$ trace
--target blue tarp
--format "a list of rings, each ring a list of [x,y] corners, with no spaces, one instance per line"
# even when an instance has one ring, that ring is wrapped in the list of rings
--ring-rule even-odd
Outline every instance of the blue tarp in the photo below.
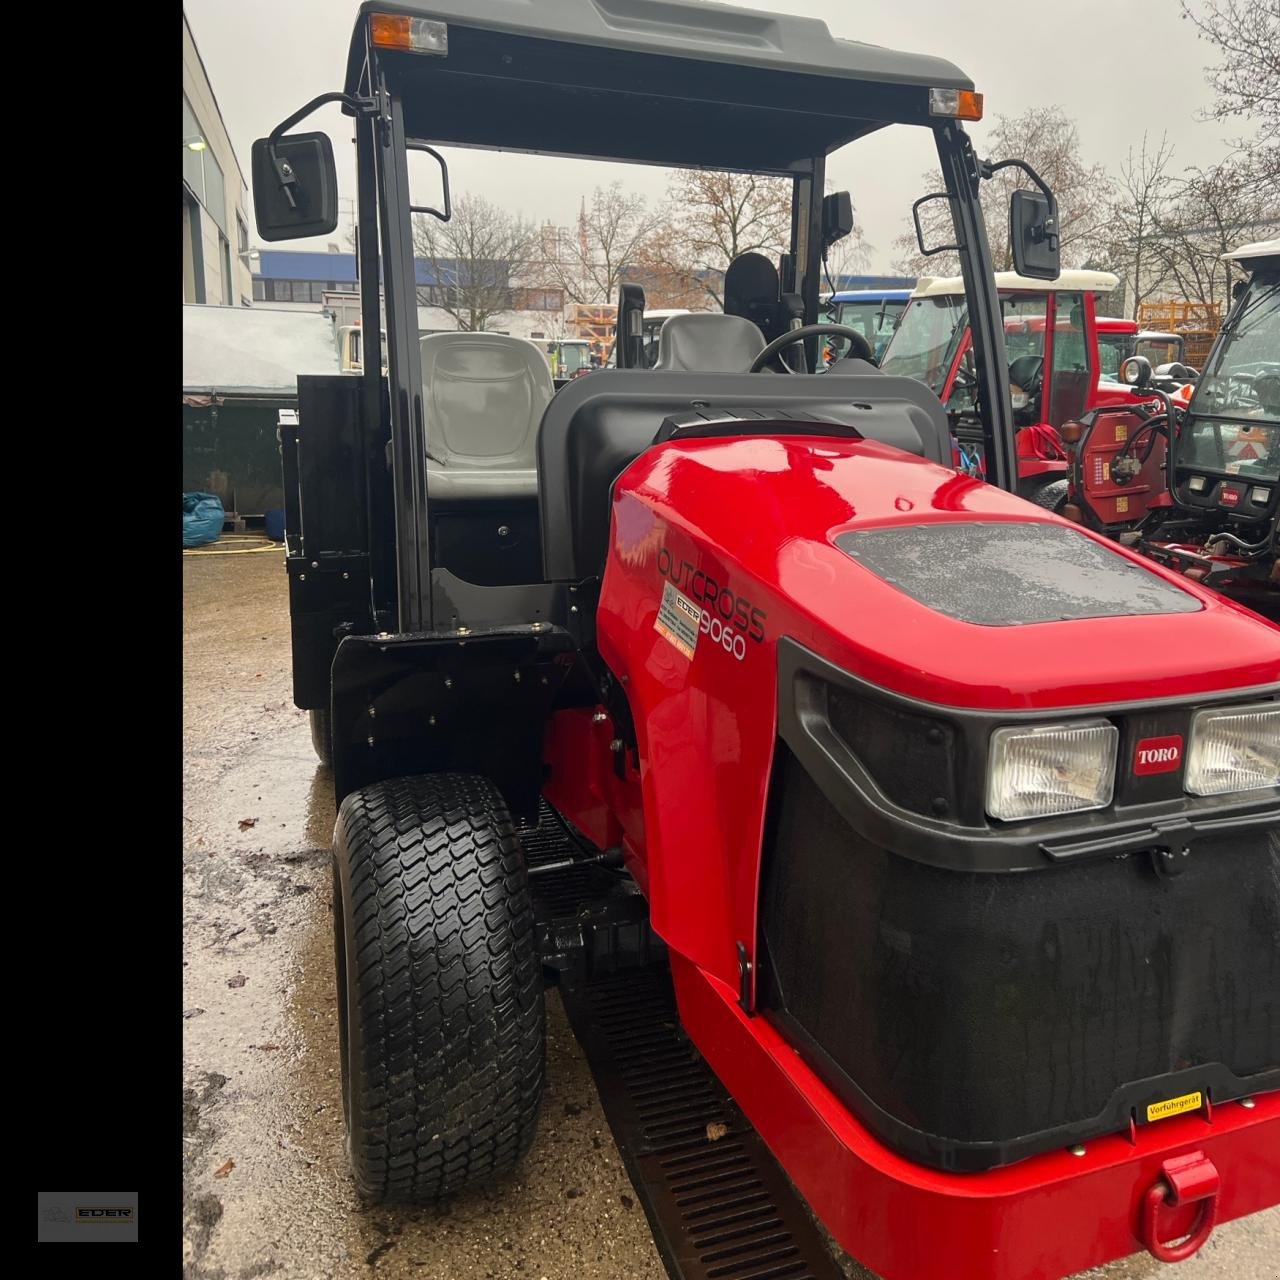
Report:
[[[223,527],[225,512],[221,501],[216,494],[205,492],[183,493],[183,548],[195,547],[214,542],[219,538]]]

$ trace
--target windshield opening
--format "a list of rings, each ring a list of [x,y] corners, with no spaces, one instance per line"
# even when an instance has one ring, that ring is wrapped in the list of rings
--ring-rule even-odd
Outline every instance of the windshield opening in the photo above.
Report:
[[[1254,277],[1202,375],[1190,405],[1191,416],[1226,416],[1280,423],[1280,277]]]
[[[869,298],[836,302],[833,307],[833,322],[849,327],[860,333],[870,343],[877,361],[882,356],[894,334],[898,318],[907,304],[906,300],[890,300]],[[829,363],[847,354],[848,341],[832,334],[827,340],[831,353]]]
[[[941,396],[954,351],[965,327],[966,306],[963,296],[954,295],[912,299],[902,313],[896,330],[881,363],[884,372],[898,376],[912,377],[926,383],[937,395]]]
[[[1280,277],[1254,277],[1229,327],[1225,330],[1191,400],[1188,423],[1180,436],[1178,465],[1253,479],[1280,480]]]

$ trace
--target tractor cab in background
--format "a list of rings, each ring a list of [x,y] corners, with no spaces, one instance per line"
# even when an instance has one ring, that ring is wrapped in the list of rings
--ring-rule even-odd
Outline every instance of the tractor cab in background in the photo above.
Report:
[[[1131,408],[1113,405],[1085,415],[1063,429],[1072,455],[1069,500],[1062,513],[1140,550],[1197,581],[1208,583],[1272,618],[1280,618],[1280,572],[1277,568],[1277,516],[1280,511],[1280,240],[1248,244],[1223,257],[1248,272],[1196,385],[1170,389],[1141,354],[1122,361],[1120,376],[1138,396],[1156,400]]]
[[[1005,272],[995,274],[1001,309],[1017,450],[1020,494],[1052,509],[1065,499],[1068,454],[1059,433],[1060,426],[1099,404],[1132,403],[1138,398],[1132,387],[1103,378],[1095,304],[1097,297],[1116,288],[1119,278],[1106,272],[1073,269],[1048,282]],[[886,373],[918,378],[930,386],[946,406],[955,441],[955,464],[970,474],[985,474],[977,422],[975,359],[961,277],[919,279],[879,364]]]

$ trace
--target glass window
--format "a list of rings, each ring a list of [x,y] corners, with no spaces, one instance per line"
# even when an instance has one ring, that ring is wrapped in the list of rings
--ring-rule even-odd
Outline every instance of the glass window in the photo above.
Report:
[[[1002,296],[1001,302],[1012,407],[1015,414],[1015,423],[1020,426],[1030,425],[1041,418],[1048,298],[1046,293],[1018,293]]]
[[[965,305],[963,296],[939,296],[914,299],[905,309],[881,362],[881,368],[887,373],[920,379],[940,395],[950,366],[954,351],[965,326]]]
[[[1193,420],[1209,417],[1215,421],[1194,423],[1188,447],[1180,446],[1179,465],[1197,465],[1234,474],[1280,479],[1280,279],[1255,277],[1221,334],[1192,399],[1189,412]],[[1218,418],[1234,419],[1229,423],[1219,422]]]
[[[905,302],[870,299],[859,299],[836,304],[837,323],[853,328],[866,338],[877,358],[882,355],[893,335],[898,317],[906,306]],[[832,337],[827,340],[839,358],[845,354],[846,341],[838,337]]]
[[[246,254],[249,249],[249,239],[246,224],[241,216],[237,213],[236,217],[237,237],[237,248],[239,253]]]
[[[256,301],[266,301],[266,282],[261,279],[253,279],[253,299]]]
[[[1098,338],[1100,365],[1100,377],[1113,381],[1118,380],[1120,364],[1124,358],[1129,336],[1122,333],[1099,333]]]
[[[1024,357],[1043,357],[1045,353],[1045,334],[1047,311],[1047,293],[1019,293],[1000,298],[1004,320],[1006,355],[1010,364]]]
[[[202,151],[192,150],[190,144],[204,142],[203,134],[185,93],[183,97],[182,144],[182,160],[184,181],[198,199],[203,202],[204,198],[204,185]]]
[[[207,148],[201,154],[204,164],[205,207],[216,224],[225,235],[228,231],[225,185],[222,171],[211,150]]]
[[[1084,301],[1081,293],[1057,293],[1053,341],[1052,382],[1047,421],[1056,428],[1083,413],[1086,407],[1091,379],[1084,329]]]

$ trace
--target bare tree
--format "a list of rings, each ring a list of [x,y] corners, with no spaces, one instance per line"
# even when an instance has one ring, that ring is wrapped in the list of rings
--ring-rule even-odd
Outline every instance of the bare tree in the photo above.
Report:
[[[606,187],[596,187],[589,201],[583,200],[575,234],[559,235],[555,254],[548,255],[545,267],[548,285],[560,289],[570,301],[587,304],[615,302],[623,271],[637,259],[642,245],[657,230],[662,220],[659,214],[649,210],[644,196],[626,191],[620,181]]]
[[[773,257],[782,252],[790,240],[791,190],[788,179],[702,170],[683,170],[672,176],[668,191],[670,204],[664,226],[649,242],[649,259],[673,278],[699,281],[703,290],[718,304],[723,306],[723,273],[730,261],[744,252],[757,251]]]
[[[1032,107],[1018,116],[998,116],[985,154],[992,159],[1019,158],[1030,164],[1049,185],[1058,202],[1061,249],[1064,264],[1080,263],[1092,254],[1105,237],[1107,176],[1101,165],[1086,163],[1080,153],[1077,124],[1059,106]],[[980,200],[995,270],[1012,270],[1013,261],[1008,231],[1008,204],[1013,190],[1035,186],[1021,171],[1010,167],[981,183]],[[915,274],[958,274],[958,258],[954,251],[930,256],[920,253],[913,229],[896,239],[900,268]],[[928,247],[954,243],[955,234],[948,201],[940,200],[921,207],[921,222]],[[939,170],[924,174],[925,191],[944,190]]]
[[[1137,319],[1140,305],[1163,288],[1170,276],[1168,256],[1163,250],[1164,228],[1173,194],[1173,185],[1167,172],[1174,150],[1163,133],[1158,144],[1152,145],[1145,132],[1138,155],[1131,147],[1121,167],[1120,183],[1110,204],[1106,236],[1108,243],[1104,257],[1124,280],[1127,309],[1133,319]]]
[[[1205,115],[1215,121],[1239,120],[1257,126],[1254,134],[1234,140],[1240,167],[1250,184],[1269,192],[1273,202],[1280,203],[1280,0],[1204,0],[1197,8],[1182,0],[1182,17],[1193,25],[1199,37],[1209,43],[1221,60],[1217,65],[1206,68],[1207,79],[1217,96],[1214,105]]]
[[[1230,263],[1222,261],[1222,255],[1246,241],[1280,237],[1280,207],[1263,192],[1250,174],[1229,159],[1212,168],[1188,170],[1182,179],[1175,180],[1169,208],[1161,222],[1161,235],[1151,246],[1159,255],[1170,286],[1182,300],[1219,307],[1224,315],[1236,275]]]
[[[419,289],[419,302],[444,309],[464,331],[483,331],[493,316],[513,308],[512,290],[530,281],[532,265],[537,257],[538,233],[534,225],[475,195],[465,195],[453,202],[451,221],[443,223],[428,215],[415,215],[413,228],[415,255],[429,266],[434,283]]]

